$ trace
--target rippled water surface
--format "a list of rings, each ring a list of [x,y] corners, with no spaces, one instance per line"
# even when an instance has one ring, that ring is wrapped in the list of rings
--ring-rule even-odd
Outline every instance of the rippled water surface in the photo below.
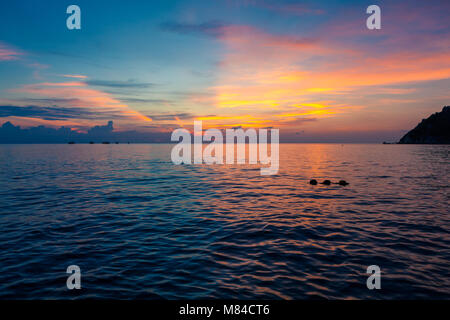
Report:
[[[237,165],[173,165],[170,159],[171,145],[0,145],[0,298],[168,298],[252,298],[256,299],[351,298],[371,299],[450,298],[449,146],[393,145],[281,144],[280,149],[280,170],[278,175],[260,176],[259,166]],[[69,291],[66,287],[66,267],[73,264],[79,265],[82,273],[82,289]],[[368,290],[366,269],[370,264],[381,267],[381,290]],[[350,186],[312,186],[308,182],[311,178],[350,181]]]

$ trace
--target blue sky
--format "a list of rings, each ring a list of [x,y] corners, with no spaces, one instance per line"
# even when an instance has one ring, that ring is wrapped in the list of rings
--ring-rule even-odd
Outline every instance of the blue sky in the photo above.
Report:
[[[116,130],[127,130],[168,132],[180,126],[191,127],[194,119],[202,120],[206,127],[278,127],[282,136],[301,141],[326,141],[327,137],[341,136],[343,141],[363,140],[372,141],[397,139],[421,119],[449,104],[450,42],[449,3],[442,1],[379,1],[375,3],[363,1],[271,1],[267,0],[191,1],[1,1],[0,6],[0,109],[18,110],[10,107],[66,108],[70,117],[45,119],[41,112],[24,117],[17,113],[3,112],[0,124],[7,121],[26,127],[40,125],[53,127],[68,126],[82,132],[110,117],[115,123]],[[366,7],[377,3],[382,9],[382,30],[368,30],[365,25]],[[66,7],[76,3],[81,9],[81,30],[67,30],[66,25]]]

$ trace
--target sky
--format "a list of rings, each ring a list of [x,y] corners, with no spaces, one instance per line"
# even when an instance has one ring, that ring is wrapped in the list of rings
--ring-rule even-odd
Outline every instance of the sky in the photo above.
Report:
[[[23,128],[42,126],[53,128],[68,127],[79,133],[86,133],[93,127],[114,121],[114,130],[153,134],[169,133],[178,127],[192,128],[194,120],[202,120],[204,128],[279,128],[282,142],[367,142],[396,141],[422,119],[450,104],[450,1],[441,0],[419,1],[279,1],[265,0],[157,1],[73,0],[43,1],[0,1],[0,125],[8,121]],[[369,30],[366,26],[366,8],[373,3],[381,7],[381,30]],[[69,30],[66,26],[67,6],[77,4],[81,10],[81,30]]]

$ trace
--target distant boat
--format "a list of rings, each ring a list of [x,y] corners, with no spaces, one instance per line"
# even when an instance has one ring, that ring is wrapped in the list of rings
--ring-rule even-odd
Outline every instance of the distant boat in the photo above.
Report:
[[[70,142],[67,143],[69,144],[75,144],[75,142],[74,141],[70,141]]]
[[[115,144],[119,144],[119,142],[115,142]]]
[[[103,142],[101,143],[103,144],[110,144],[110,142],[105,141]]]
[[[90,141],[89,144],[94,144],[94,142],[92,141]]]

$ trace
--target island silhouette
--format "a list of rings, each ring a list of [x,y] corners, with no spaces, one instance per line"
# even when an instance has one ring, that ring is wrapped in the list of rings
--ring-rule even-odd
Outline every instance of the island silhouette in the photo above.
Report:
[[[444,106],[441,112],[437,112],[433,114],[426,119],[423,119],[415,128],[411,130],[400,139],[399,144],[450,144],[450,106]]]

